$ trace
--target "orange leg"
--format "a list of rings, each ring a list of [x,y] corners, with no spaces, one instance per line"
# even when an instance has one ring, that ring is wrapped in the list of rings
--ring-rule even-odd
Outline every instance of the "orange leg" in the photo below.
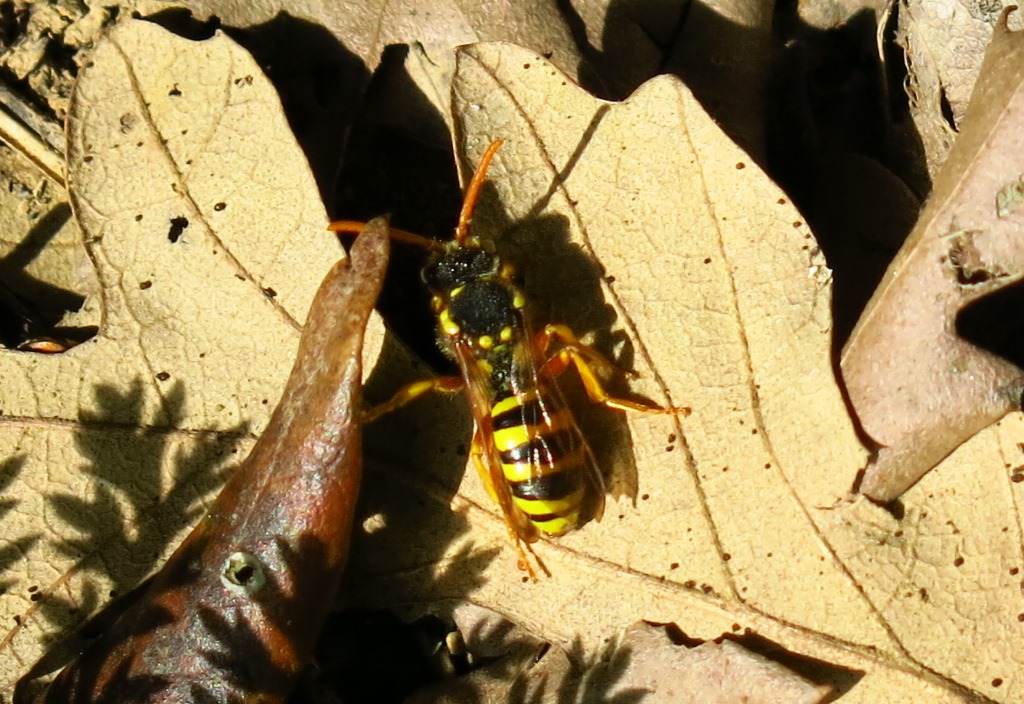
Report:
[[[602,355],[591,347],[580,342],[568,327],[563,325],[548,325],[536,336],[540,348],[545,354],[553,341],[557,341],[562,347],[545,361],[542,371],[553,377],[560,375],[571,366],[575,366],[589,398],[593,401],[614,409],[644,413],[665,414],[679,413],[687,416],[691,411],[689,407],[666,408],[622,398],[611,396],[604,387],[600,377],[610,376],[613,371],[620,371]],[[620,372],[632,376],[636,376],[631,372]]]
[[[361,419],[364,424],[370,423],[384,415],[400,408],[431,392],[454,393],[461,391],[464,387],[464,382],[461,377],[451,376],[444,376],[412,382],[401,388],[388,400],[374,407],[363,411]]]

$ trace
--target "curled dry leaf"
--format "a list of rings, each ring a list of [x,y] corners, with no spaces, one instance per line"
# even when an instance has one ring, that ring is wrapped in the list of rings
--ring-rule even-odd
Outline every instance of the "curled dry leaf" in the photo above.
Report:
[[[421,411],[400,434],[408,443],[374,448],[391,463],[379,468],[381,495],[367,507],[382,514],[364,524],[363,551],[354,553],[348,595],[362,604],[420,603],[466,595],[550,641],[590,643],[637,619],[676,624],[691,638],[706,640],[748,631],[825,665],[821,681],[841,686],[850,702],[889,702],[897,691],[906,702],[1018,701],[1024,686],[1011,677],[1024,661],[1019,567],[1024,563],[1009,484],[990,483],[1005,459],[989,444],[980,456],[954,455],[950,467],[984,459],[984,471],[954,472],[907,495],[903,522],[866,500],[845,500],[868,455],[857,440],[831,364],[830,278],[809,231],[785,196],[724,136],[685,87],[670,77],[655,78],[620,105],[588,96],[537,54],[508,44],[480,44],[460,51],[453,103],[465,174],[495,137],[504,139],[474,220],[476,231],[517,264],[539,319],[564,322],[639,375],[631,390],[660,404],[692,406],[690,417],[621,415],[581,403],[579,416],[619,498],[608,502],[603,520],[563,538],[534,545],[553,575],[538,585],[525,584],[514,563],[502,520],[471,470],[457,485],[471,431],[467,424]],[[985,511],[959,499],[984,494]],[[1020,424],[998,431],[1010,437]]]
[[[388,227],[384,218],[370,222],[354,244],[350,259],[340,261],[328,274],[314,300],[300,341],[298,356],[282,398],[264,432],[245,461],[235,471],[204,518],[114,624],[52,683],[43,702],[120,701],[175,702],[203,700],[281,702],[290,692],[300,671],[307,665],[336,590],[346,558],[361,470],[361,358],[363,334],[382,282],[388,258]]]
[[[625,697],[629,693],[644,693],[643,702],[691,704],[774,704],[780,702],[795,704],[818,704],[831,694],[829,687],[816,685],[779,664],[748,650],[734,641],[706,642],[693,647],[674,643],[665,628],[641,622],[632,625],[605,646],[606,655],[584,677],[587,690]]]
[[[5,545],[1,565],[0,618],[6,626],[0,640],[0,687],[5,693],[46,647],[98,607],[111,591],[128,591],[183,537],[221,481],[221,469],[265,427],[294,357],[302,320],[319,281],[340,256],[338,244],[324,229],[327,219],[303,155],[292,138],[276,94],[249,55],[222,34],[204,42],[188,42],[146,22],[128,22],[112,28],[82,72],[72,102],[69,130],[68,174],[73,206],[102,289],[102,319],[98,337],[63,354],[47,356],[0,351],[0,447]]]
[[[736,641],[706,642],[692,646],[674,642],[667,628],[639,622],[603,639],[600,646],[587,648],[577,639],[569,647],[549,646],[491,612],[472,605],[459,607],[454,616],[462,632],[470,634],[465,648],[485,665],[460,678],[450,680],[418,692],[409,704],[466,702],[470,691],[478,702],[496,704],[512,701],[550,701],[556,696],[562,701],[640,701],[653,703],[736,704],[763,703],[816,704],[835,694],[828,686],[817,685],[781,665],[746,649]]]
[[[964,121],[974,86],[979,74],[994,29],[1006,3],[933,3],[926,0],[908,0],[895,8],[897,26],[895,40],[904,53],[907,75],[906,83],[915,139],[923,150],[929,175],[935,180]]]
[[[861,482],[860,492],[883,503],[896,498],[971,436],[1020,406],[1024,380],[1019,366],[963,338],[966,308],[1020,281],[1024,273],[1024,249],[1021,245],[1020,185],[1022,177],[1021,112],[1024,95],[1018,69],[1024,59],[1024,35],[1009,31],[1004,20],[997,28],[958,141],[938,177],[929,203],[869,304],[843,352],[842,368],[850,398],[866,433],[882,447]],[[980,323],[996,327],[1006,321],[994,320]]]

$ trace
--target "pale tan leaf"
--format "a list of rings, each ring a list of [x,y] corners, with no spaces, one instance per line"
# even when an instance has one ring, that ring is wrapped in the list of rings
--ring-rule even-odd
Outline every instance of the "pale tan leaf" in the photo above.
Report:
[[[343,252],[325,228],[326,217],[306,161],[291,136],[276,95],[251,57],[223,34],[202,43],[180,39],[151,23],[131,21],[115,27],[96,47],[76,86],[69,125],[68,172],[72,203],[101,286],[102,319],[97,337],[63,354],[47,356],[0,351],[2,483],[5,539],[0,615],[7,626],[0,642],[0,680],[5,691],[50,641],[108,599],[109,591],[131,588],[175,543],[202,511],[205,499],[220,484],[223,466],[247,448],[268,419],[292,363],[301,324],[320,279]]]
[[[633,343],[634,367],[644,381],[635,390],[663,404],[693,407],[691,419],[630,416],[641,493],[638,511],[620,507],[626,518],[602,527],[600,543],[589,537],[582,545],[608,562],[685,583],[687,576],[723,595],[746,587],[746,600],[785,611],[789,590],[778,586],[799,573],[798,561],[816,562],[823,545],[793,493],[809,506],[833,504],[846,487],[807,471],[813,461],[845,469],[851,479],[863,455],[843,410],[828,362],[828,275],[808,233],[783,197],[716,128],[676,80],[653,80],[621,106],[602,104],[563,82],[523,52],[518,62],[513,48],[486,45],[462,52],[456,98],[469,154],[497,135],[509,139],[509,151],[499,155],[498,193],[514,231],[494,235],[520,244],[528,290],[543,283],[531,271],[547,259],[549,274],[566,269],[545,239],[567,234],[603,267],[602,293],[614,312],[615,327]],[[775,547],[770,536],[753,537],[745,525],[718,523],[713,516],[738,511],[757,526],[775,523],[788,528]],[[599,329],[609,315],[577,297],[575,302],[592,317],[571,321],[580,332]],[[582,282],[571,281],[539,291],[560,301]],[[857,601],[839,579],[831,588],[837,599]],[[801,607],[804,618],[829,620],[825,609],[814,615]],[[490,92],[502,97],[487,104],[473,100]],[[772,549],[786,561],[763,560]],[[646,540],[633,542],[639,528]]]
[[[390,445],[374,447],[394,463],[369,472],[382,478],[368,490],[377,519],[354,563],[350,596],[362,604],[421,603],[464,596],[500,612],[543,638],[564,643],[578,637],[585,647],[636,618],[677,625],[691,638],[708,639],[749,631],[790,651],[840,668],[846,702],[920,701],[1017,701],[1022,687],[1011,677],[1024,659],[1019,630],[1021,548],[1009,485],[996,479],[1012,450],[979,457],[979,469],[958,473],[959,453],[948,460],[950,472],[906,495],[903,523],[869,502],[844,499],[868,458],[853,430],[830,364],[830,276],[801,217],[777,188],[724,136],[684,86],[670,78],[654,79],[621,105],[594,100],[534,52],[509,45],[484,43],[461,50],[453,100],[464,174],[494,138],[504,138],[473,226],[518,264],[540,319],[566,322],[639,374],[631,389],[664,405],[692,406],[690,417],[628,415],[626,431],[612,412],[590,437],[608,471],[627,478],[635,459],[635,506],[628,492],[608,505],[604,519],[563,538],[534,546],[552,574],[533,585],[517,570],[503,521],[472,470],[455,486],[470,432],[466,417],[451,416],[459,401],[437,401],[393,423]],[[957,498],[978,495],[982,508]]]
[[[1019,245],[1021,225],[1016,197],[1024,167],[1019,160],[1021,84],[1017,69],[1024,58],[1022,35],[1009,31],[1004,23],[998,28],[959,138],[936,181],[934,193],[907,242],[890,266],[843,352],[842,369],[852,403],[867,434],[882,447],[866,473],[859,490],[882,503],[894,499],[971,436],[1019,406],[1024,378],[1018,365],[984,349],[963,336],[962,317],[966,308],[1020,281],[1024,273],[1024,253]]]

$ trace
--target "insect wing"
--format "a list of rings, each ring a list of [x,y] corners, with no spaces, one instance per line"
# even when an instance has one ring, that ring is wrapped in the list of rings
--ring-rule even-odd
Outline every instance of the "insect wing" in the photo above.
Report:
[[[523,445],[531,449],[528,470],[519,479],[538,487],[539,508],[546,504],[553,514],[560,514],[567,521],[562,529],[544,530],[556,536],[577,528],[585,520],[579,512],[581,504],[571,499],[573,486],[581,487],[580,479],[586,483],[586,499],[590,499],[589,516],[597,520],[602,516],[604,505],[604,485],[599,468],[554,377],[543,373],[543,353],[535,343],[536,337],[528,334],[529,327],[524,320],[523,338],[532,341],[517,348],[513,359],[512,388],[518,399]],[[533,521],[540,519],[535,513]]]
[[[462,342],[454,341],[452,347],[463,377],[476,428],[473,443],[472,454],[477,470],[489,493],[499,505],[511,532],[519,539],[529,543],[537,539],[537,530],[515,506],[503,475],[498,451],[495,445],[491,418],[492,396],[490,381],[478,366],[469,347]]]

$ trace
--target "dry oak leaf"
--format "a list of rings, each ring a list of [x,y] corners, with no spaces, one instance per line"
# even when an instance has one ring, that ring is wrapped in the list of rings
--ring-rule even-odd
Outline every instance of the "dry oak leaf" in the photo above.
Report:
[[[868,455],[858,442],[833,373],[830,355],[830,276],[807,228],[784,194],[720,131],[685,87],[670,76],[651,80],[621,105],[595,100],[534,52],[509,44],[481,44],[461,49],[452,97],[464,174],[495,137],[507,140],[491,166],[490,183],[474,219],[475,230],[518,264],[539,319],[566,322],[579,334],[593,333],[601,349],[640,373],[631,390],[666,406],[690,405],[690,417],[610,413],[613,427],[627,426],[625,442],[590,433],[601,464],[617,478],[635,466],[636,495],[610,500],[603,519],[559,540],[541,540],[534,548],[553,574],[538,585],[525,583],[516,568],[500,516],[471,470],[457,484],[458,446],[469,442],[469,425],[419,415],[403,448],[389,446],[388,465],[377,470],[386,501],[368,495],[368,511],[381,511],[353,558],[349,596],[362,604],[420,603],[462,596],[508,616],[542,638],[564,642],[580,636],[585,646],[638,619],[676,624],[690,637],[705,640],[748,629],[790,650],[842,668],[843,701],[886,702],[898,691],[902,702],[1019,701],[1024,683],[1013,676],[1024,660],[1018,568],[1024,561],[1008,485],[984,512],[957,499],[992,477],[954,471],[908,495],[903,522],[865,500],[844,501]],[[584,404],[583,421],[601,410]]]
[[[972,335],[999,340],[998,328],[1007,323],[1006,317],[984,317],[984,305],[993,303],[1024,277],[1020,206],[1024,169],[1020,154],[1021,109],[1024,99],[1018,68],[1024,57],[1024,34],[1009,31],[1004,20],[997,27],[958,140],[938,176],[930,200],[861,317],[842,354],[842,370],[852,404],[866,433],[881,446],[859,487],[861,492],[882,503],[895,499],[966,440],[1020,406],[1024,377],[1018,361],[1007,360],[965,338]],[[997,482],[1007,484],[1007,472],[1001,472]],[[1007,457],[1005,468],[1013,466],[1017,457]]]
[[[251,57],[223,34],[201,43],[184,40],[146,22],[130,21],[113,27],[95,48],[76,85],[69,121],[68,178],[71,201],[102,288],[102,320],[97,337],[61,355],[46,356],[0,351],[0,487],[4,527],[0,551],[0,621],[6,625],[0,643],[0,691],[5,692],[51,641],[65,633],[115,591],[124,592],[144,576],[185,534],[221,481],[224,461],[243,455],[266,423],[291,367],[303,319],[321,278],[343,253],[324,228],[327,219],[305,159],[293,139],[275,92]]]

